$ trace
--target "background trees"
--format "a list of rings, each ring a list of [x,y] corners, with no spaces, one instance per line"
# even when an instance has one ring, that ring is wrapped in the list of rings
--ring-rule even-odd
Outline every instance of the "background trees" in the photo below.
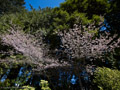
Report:
[[[65,10],[70,13],[72,13],[76,11],[84,13],[87,13],[89,17],[94,14],[99,15],[103,15],[108,12],[110,5],[108,2],[108,0],[66,0],[66,2],[61,4],[60,8],[63,10]]]
[[[111,26],[107,28],[111,30],[110,31],[114,34],[115,33],[119,34],[118,38],[120,35],[120,30],[119,26],[120,22],[120,7],[119,9],[120,5],[119,7],[120,1],[118,0],[111,0],[110,4],[111,4],[110,10],[106,15],[105,17],[108,23],[109,26]]]
[[[21,12],[24,8],[25,10],[24,4],[25,4],[24,0],[0,0],[0,14],[9,13]]]

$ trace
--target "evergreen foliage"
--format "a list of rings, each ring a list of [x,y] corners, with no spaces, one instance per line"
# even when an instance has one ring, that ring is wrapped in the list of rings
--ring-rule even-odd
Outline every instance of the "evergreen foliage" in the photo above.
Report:
[[[106,60],[107,66],[106,64],[107,67],[116,69],[120,70],[120,60],[119,62],[120,54],[120,48],[115,48],[114,52],[108,53],[105,58]]]
[[[103,15],[109,11],[110,3],[109,5],[108,0],[66,0],[66,2],[62,3],[60,7],[62,10],[66,10],[67,12],[72,13],[75,11],[82,12],[83,13],[87,13],[89,16],[90,18],[90,16],[95,14],[98,15]]]
[[[0,14],[11,13],[21,12],[25,7],[24,6],[25,3],[24,0],[0,0]]]
[[[102,90],[119,90],[120,88],[120,81],[119,83],[120,79],[120,71],[116,70],[114,70],[107,68],[103,67],[103,68],[98,67],[100,68],[97,68],[94,75],[95,75],[94,83],[97,84],[99,89]]]
[[[107,21],[108,25],[107,29],[108,28],[111,32],[111,33],[116,34],[118,34],[117,40],[119,38],[120,34],[120,25],[119,27],[120,21],[120,7],[119,3],[120,5],[120,0],[110,0],[110,4],[111,4],[110,10],[106,15],[105,17]]]
[[[50,23],[52,22],[53,14],[52,9],[48,8],[45,9],[36,11],[34,10],[33,10],[29,12],[28,12],[24,10],[23,12],[19,13],[11,14],[7,14],[1,17],[0,18],[1,22],[0,20],[0,27],[1,31],[0,32],[4,32],[8,29],[10,28],[11,24],[14,24],[22,28],[25,32],[30,32],[28,33],[35,34],[33,33],[38,32],[42,30],[42,31],[46,31],[46,33],[48,29],[49,30],[51,28]]]

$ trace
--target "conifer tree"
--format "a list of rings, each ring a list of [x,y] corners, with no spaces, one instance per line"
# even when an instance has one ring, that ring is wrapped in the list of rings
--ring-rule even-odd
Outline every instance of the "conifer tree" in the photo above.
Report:
[[[24,5],[25,4],[24,0],[0,0],[0,14],[9,13],[18,12],[23,11],[21,10],[25,8]]]

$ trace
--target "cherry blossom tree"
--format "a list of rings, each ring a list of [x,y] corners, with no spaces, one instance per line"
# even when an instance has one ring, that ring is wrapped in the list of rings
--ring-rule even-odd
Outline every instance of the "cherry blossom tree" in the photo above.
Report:
[[[48,47],[44,47],[47,45],[44,45],[43,41],[42,43],[42,37],[38,39],[40,39],[39,42],[35,39],[35,37],[29,34],[24,33],[21,29],[22,28],[15,26],[17,25],[12,25],[8,31],[9,31],[9,33],[1,35],[2,41],[5,45],[11,46],[16,50],[20,52],[25,56],[29,57],[30,59],[29,63],[36,65],[38,70],[49,68],[60,66],[63,66],[68,64],[69,63],[65,62],[62,64],[59,63],[57,59],[48,56],[44,56],[46,55],[45,53],[47,49],[46,48]]]

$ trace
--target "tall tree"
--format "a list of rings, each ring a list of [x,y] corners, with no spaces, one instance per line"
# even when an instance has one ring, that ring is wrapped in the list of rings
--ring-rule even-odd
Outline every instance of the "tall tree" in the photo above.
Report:
[[[0,0],[0,14],[5,13],[19,12],[23,9],[25,8],[24,5],[25,4],[24,0]]]
[[[66,0],[66,2],[62,3],[60,7],[60,8],[69,12],[70,13],[74,13],[72,12],[76,11],[84,13],[88,13],[89,16],[90,14],[90,16],[94,14],[100,15],[104,15],[107,11],[108,12],[110,5],[108,2],[108,0]]]
[[[120,0],[111,0],[110,5],[111,3],[110,12],[108,13],[107,14],[105,17],[109,25],[112,32],[113,33],[117,33],[120,37],[120,25],[119,27],[120,23],[120,7],[119,3],[120,5]],[[109,27],[108,26],[108,28],[109,28]]]

